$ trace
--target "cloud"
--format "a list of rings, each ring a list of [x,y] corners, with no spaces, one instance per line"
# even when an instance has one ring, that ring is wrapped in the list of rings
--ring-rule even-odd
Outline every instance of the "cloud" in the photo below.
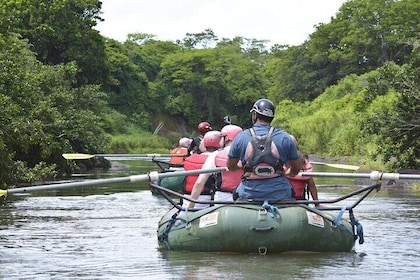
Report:
[[[123,42],[129,33],[147,33],[156,35],[157,39],[174,41],[184,38],[186,33],[199,33],[208,28],[212,29],[219,38],[227,38],[231,39],[237,36],[253,39],[268,40],[273,44],[281,44],[298,45],[304,42],[314,30],[314,25],[321,23],[328,23],[346,0],[237,0],[109,0],[102,0],[102,17],[106,21],[98,23],[96,28],[103,35]]]

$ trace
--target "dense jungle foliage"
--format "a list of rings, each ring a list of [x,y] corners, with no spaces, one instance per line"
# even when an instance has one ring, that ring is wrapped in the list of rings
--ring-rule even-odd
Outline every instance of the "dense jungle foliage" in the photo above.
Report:
[[[406,168],[418,168],[420,161],[420,56],[419,52],[420,6],[416,0],[348,0],[329,23],[320,23],[306,41],[299,46],[277,45],[267,48],[269,41],[251,38],[218,38],[210,28],[198,34],[188,34],[175,42],[156,40],[153,35],[145,33],[128,34],[125,43],[101,36],[94,28],[101,19],[101,2],[96,0],[8,0],[0,2],[0,102],[2,110],[0,117],[0,187],[29,183],[47,177],[69,173],[75,168],[74,162],[64,160],[60,154],[72,152],[89,153],[120,152],[168,152],[181,136],[194,136],[197,123],[204,120],[209,121],[216,130],[223,126],[223,116],[229,115],[236,124],[246,127],[251,126],[249,110],[255,100],[266,97],[276,103],[276,116],[273,124],[286,130],[297,137],[302,151],[319,155],[342,156],[364,159],[367,167],[369,162],[381,162],[390,171]],[[157,131],[160,122],[164,126]]]

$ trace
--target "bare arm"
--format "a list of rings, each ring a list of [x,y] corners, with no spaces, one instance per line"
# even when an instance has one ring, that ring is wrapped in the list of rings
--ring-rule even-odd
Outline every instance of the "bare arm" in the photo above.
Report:
[[[309,192],[310,190],[311,195],[313,200],[318,200],[318,194],[316,186],[314,181],[313,178],[311,178],[307,181]]]
[[[240,167],[242,166],[238,166],[239,159],[233,158],[228,158],[227,161],[227,166],[229,170],[230,171],[234,171],[242,168]]]
[[[307,185],[310,192],[313,200],[318,200],[318,194],[316,186],[313,178],[311,178],[307,181]],[[316,203],[315,206],[318,207],[319,205],[319,203]]]
[[[302,161],[299,159],[295,159],[297,160],[291,160],[288,162],[288,166],[291,167],[287,170],[286,175],[291,176],[296,176],[298,174],[302,167]]]
[[[195,183],[191,192],[191,198],[193,199],[197,199],[203,190],[206,183],[211,174],[207,173],[204,173],[199,175]],[[195,204],[194,202],[190,202],[189,207],[190,209],[194,208]]]

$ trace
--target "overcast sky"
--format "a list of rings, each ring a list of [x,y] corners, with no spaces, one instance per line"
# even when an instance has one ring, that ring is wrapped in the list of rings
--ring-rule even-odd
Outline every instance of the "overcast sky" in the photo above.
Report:
[[[232,39],[237,36],[250,39],[269,40],[271,44],[301,45],[314,30],[314,25],[330,22],[331,17],[335,16],[341,6],[347,0],[214,0],[102,0],[102,17],[106,21],[98,23],[96,28],[104,36],[123,42],[129,33],[146,33],[156,35],[156,39],[163,41],[174,41],[184,38],[186,33],[199,33],[208,28],[212,29],[217,37]]]

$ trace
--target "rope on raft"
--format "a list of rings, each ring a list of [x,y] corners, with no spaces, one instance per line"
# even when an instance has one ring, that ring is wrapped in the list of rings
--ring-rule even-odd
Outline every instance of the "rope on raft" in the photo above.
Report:
[[[359,238],[359,244],[363,244],[364,242],[363,228],[359,221],[354,217],[353,208],[351,208],[343,207],[337,216],[333,223],[333,225],[340,229],[345,231],[355,236],[355,239]],[[350,223],[352,225],[353,231],[354,232],[352,232],[343,225],[340,222],[344,213],[347,209],[349,211]],[[354,233],[356,232],[356,236]],[[356,227],[356,231],[355,230]]]
[[[180,213],[182,209],[180,209],[175,213],[173,214],[171,218],[168,222],[165,229],[161,235],[159,237],[158,235],[158,240],[164,244],[167,250],[171,250],[168,240],[169,232],[170,232],[172,227],[175,223],[177,219],[178,214]]]

